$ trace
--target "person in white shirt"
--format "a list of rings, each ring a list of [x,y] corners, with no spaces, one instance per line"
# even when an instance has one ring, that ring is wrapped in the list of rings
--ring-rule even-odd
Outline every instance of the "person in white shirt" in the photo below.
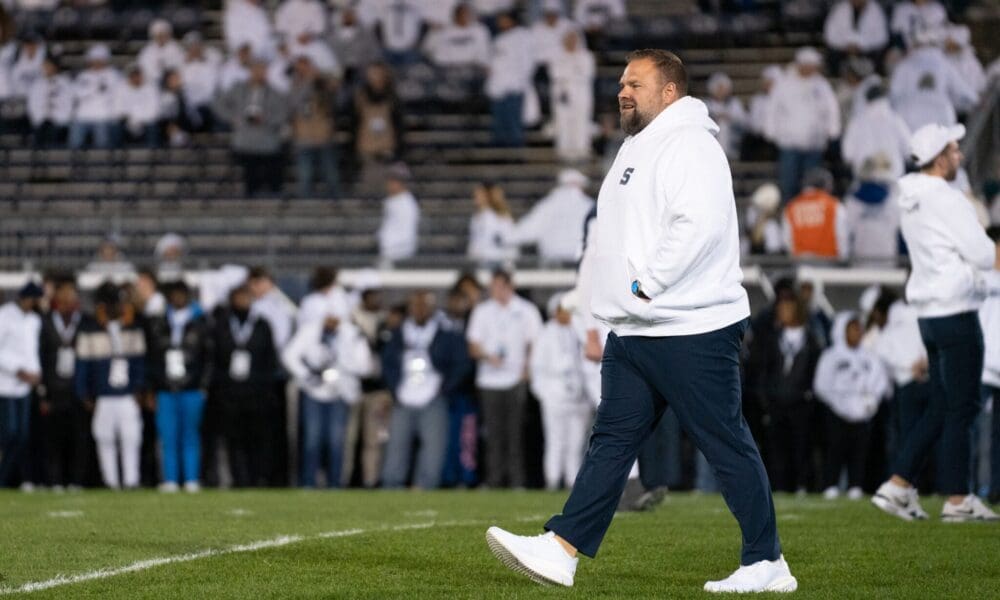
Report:
[[[466,333],[470,356],[477,361],[476,384],[478,389],[485,440],[485,484],[492,488],[507,486],[517,489],[526,486],[525,426],[527,397],[527,380],[531,348],[541,329],[542,323],[538,308],[515,293],[511,275],[507,272],[499,270],[494,272],[490,285],[490,299],[476,306],[472,312]]]
[[[305,43],[313,39],[321,37],[326,32],[327,20],[326,6],[317,0],[284,0],[278,7],[274,14],[274,28],[277,34],[292,42]]]
[[[272,24],[267,12],[262,6],[261,0],[227,0],[223,13],[223,35],[226,47],[230,53],[234,53],[245,44],[250,44],[252,53],[263,55],[273,53],[275,46],[275,37]]]
[[[984,367],[982,376],[983,396],[990,403],[991,421],[990,443],[991,447],[989,460],[990,466],[990,476],[989,499],[991,504],[997,504],[1000,499],[1000,273],[994,271],[985,274],[987,296],[979,311],[979,317],[984,336]],[[1000,243],[1000,226],[994,225],[986,231],[994,243]]]
[[[417,291],[409,297],[406,319],[393,331],[382,352],[383,377],[394,399],[385,464],[382,473],[382,486],[388,488],[402,488],[410,479],[409,474],[413,469],[412,484],[422,490],[439,488],[444,466],[448,441],[448,405],[451,397],[472,369],[464,348],[465,344],[461,331],[449,327],[442,315],[436,312],[436,297],[428,291]],[[418,440],[420,448],[416,457],[412,457],[412,446]]]
[[[893,267],[899,254],[899,220],[898,191],[895,184],[901,173],[896,172],[892,159],[884,153],[876,152],[861,162],[857,169],[856,181],[844,201],[844,210],[849,239],[849,256],[854,263],[875,264]]]
[[[411,177],[408,167],[402,163],[396,163],[389,168],[385,185],[387,195],[384,201],[382,222],[378,230],[379,254],[380,260],[389,263],[414,257],[417,251],[419,236],[420,208],[416,199],[408,187]]]
[[[861,347],[863,331],[860,321],[855,313],[841,313],[835,320],[832,331],[833,344],[821,354],[816,371],[813,386],[816,397],[829,408],[826,418],[827,442],[824,479],[824,497],[835,500],[840,494],[839,483],[842,470],[846,466],[848,477],[847,497],[852,500],[860,500],[872,430],[871,422],[883,399],[890,391],[888,378],[881,362],[875,354]]]
[[[486,182],[474,186],[473,197],[476,210],[470,221],[467,257],[481,266],[492,267],[503,266],[517,258],[517,247],[513,244],[514,222],[502,188],[497,184]]]
[[[128,66],[126,80],[119,83],[114,95],[114,103],[117,116],[120,120],[123,140],[126,145],[141,144],[151,148],[156,147],[159,142],[159,133],[157,122],[161,113],[161,105],[160,92],[157,86],[147,80],[143,70],[138,64]]]
[[[839,137],[841,130],[840,110],[830,84],[820,73],[822,58],[818,51],[809,47],[800,49],[796,54],[794,65],[779,79],[771,93],[772,103],[767,128],[773,141],[779,148],[779,183],[784,201],[788,201],[798,193],[803,175],[812,168],[818,166],[829,142]]]
[[[872,60],[862,57],[852,57],[844,63],[841,80],[836,88],[836,93],[841,110],[842,123],[847,123],[858,116],[868,105],[868,95],[873,87],[883,87],[883,80],[875,71],[875,65]]]
[[[219,74],[218,92],[223,93],[228,91],[234,86],[239,83],[245,82],[250,79],[250,70],[254,60],[252,48],[249,44],[244,44],[237,49],[221,66]]]
[[[587,177],[582,173],[574,169],[564,169],[559,172],[556,187],[547,195],[536,203],[528,213],[517,222],[513,240],[517,245],[537,244],[539,259],[543,264],[552,265],[575,262],[579,259],[582,248],[584,225],[588,214],[594,206],[594,201],[584,191],[588,183]]]
[[[975,50],[971,43],[971,33],[969,27],[964,25],[953,25],[946,28],[943,49],[946,57],[964,81],[966,81],[977,94],[981,95],[985,90],[987,82],[986,75],[982,64],[976,55]]]
[[[928,90],[933,90],[947,97],[957,112],[962,113],[972,109],[980,98],[971,83],[963,78],[961,74],[947,58],[938,44],[941,40],[941,33],[937,31],[927,31],[918,33],[915,39],[915,45],[893,69],[890,86],[890,97],[894,105],[899,107],[916,94]]]
[[[626,5],[624,0],[574,0],[573,17],[576,22],[588,32],[602,29],[609,21],[626,18]]]
[[[919,313],[921,337],[928,352],[929,373],[933,392],[926,413],[905,438],[890,479],[881,485],[872,501],[879,509],[905,520],[927,517],[919,504],[914,481],[933,445],[940,443],[940,458],[946,466],[937,483],[939,490],[948,497],[941,514],[944,521],[993,520],[1000,518],[971,493],[971,471],[970,428],[979,410],[981,379],[984,359],[983,336],[977,313],[982,301],[983,271],[1000,269],[1000,248],[985,234],[968,199],[948,184],[955,179],[963,157],[957,142],[966,134],[963,126],[928,125],[915,132],[911,140],[912,156],[920,171],[900,178],[901,230],[910,254],[912,271],[906,286],[906,297]]]
[[[34,82],[43,77],[43,64],[48,54],[46,46],[41,37],[34,33],[27,33],[20,38],[11,60],[9,79],[10,83],[11,97],[18,98],[23,98],[27,96]]]
[[[337,270],[327,267],[317,267],[313,272],[310,281],[310,287],[312,291],[303,298],[296,316],[296,328],[301,328],[310,323],[324,320],[329,317],[333,317],[343,321],[350,320],[352,303],[347,293],[337,282]]]
[[[906,123],[892,107],[883,89],[878,85],[870,89],[866,97],[867,104],[860,113],[848,122],[841,143],[841,152],[845,162],[849,164],[855,176],[859,176],[864,162],[873,155],[882,155],[890,161],[890,174],[894,179],[900,177],[904,174],[906,158],[909,153],[910,131]]]
[[[555,147],[557,155],[563,162],[580,162],[590,157],[593,130],[594,80],[596,73],[596,63],[593,53],[586,49],[581,35],[574,29],[564,33],[560,48],[550,57],[548,66],[551,89],[550,93],[555,131]]]
[[[532,37],[534,54],[538,63],[551,69],[551,64],[563,47],[566,34],[578,31],[577,23],[563,16],[562,0],[542,0],[542,18],[531,25],[530,30]]]
[[[931,30],[945,25],[948,21],[948,15],[942,4],[936,0],[914,0],[894,3],[890,25],[890,29],[897,44],[907,46],[912,43],[913,39],[919,32]]]
[[[148,32],[150,40],[140,51],[136,60],[138,64],[142,69],[147,81],[158,85],[167,70],[179,69],[184,62],[185,56],[183,48],[173,37],[173,28],[167,20],[157,19],[150,24]]]
[[[326,457],[326,487],[338,488],[347,483],[342,480],[347,423],[352,406],[361,398],[360,378],[368,374],[372,365],[372,357],[366,339],[352,322],[328,315],[324,320],[310,322],[300,327],[281,355],[284,366],[294,378],[302,394],[300,414],[302,444],[301,469],[299,484],[307,488],[316,487],[316,473],[319,469],[322,456]]]
[[[549,320],[542,329],[533,347],[530,364],[531,374],[531,390],[541,406],[545,443],[543,464],[546,488],[550,490],[572,487],[584,455],[588,428],[591,420],[592,406],[585,393],[581,346],[580,341],[572,324],[572,313],[559,306],[562,294],[556,294],[549,301]]]
[[[485,92],[491,103],[493,143],[498,146],[509,147],[519,147],[524,145],[524,138],[522,118],[526,96],[531,86],[536,64],[532,46],[533,38],[529,31],[519,25],[515,16],[509,12],[498,15],[497,22],[500,31],[494,40],[488,75],[485,86]]]
[[[28,93],[27,104],[27,113],[33,130],[32,134],[33,144],[35,148],[52,148],[64,137],[72,116],[73,108],[73,84],[69,76],[60,72],[58,65],[53,57],[47,57],[43,65],[43,76],[35,80]]]
[[[486,26],[476,20],[469,4],[463,2],[455,6],[452,18],[448,24],[431,31],[424,42],[423,50],[433,65],[444,68],[461,67],[474,67],[485,68],[489,65],[491,50],[491,36]]]
[[[837,74],[840,61],[846,55],[877,55],[888,46],[889,34],[886,17],[882,7],[877,0],[841,0],[830,9],[824,24],[824,40],[832,55],[832,72]]]
[[[200,116],[203,127],[210,129],[213,119],[211,105],[220,87],[220,77],[223,60],[222,54],[218,49],[205,45],[202,36],[198,32],[192,31],[185,35],[182,41],[185,53],[184,60],[179,70],[185,103]]]
[[[499,31],[498,21],[501,15],[508,13],[516,8],[516,4],[515,0],[470,0],[475,12],[494,35]]]
[[[292,335],[297,310],[295,305],[282,291],[275,283],[273,278],[269,271],[262,267],[253,267],[248,274],[247,281],[253,300],[251,314],[265,319],[270,327],[276,352],[280,356],[283,349],[290,339]]]
[[[772,91],[777,81],[783,74],[783,70],[779,65],[767,65],[761,72],[758,91],[751,96],[748,105],[748,115],[746,123],[744,140],[745,158],[751,160],[774,159],[776,151],[770,137],[768,129],[772,100]]]
[[[69,149],[82,149],[90,137],[95,148],[107,149],[113,145],[113,131],[118,115],[113,97],[121,81],[121,74],[109,64],[111,54],[106,45],[99,44],[89,47],[86,53],[88,68],[77,75],[74,81],[74,107],[68,141]]]
[[[374,30],[382,45],[385,60],[391,65],[397,67],[413,64],[420,60],[419,48],[426,31],[422,9],[415,0],[385,0],[373,23]]]
[[[661,50],[642,50],[629,54],[618,97],[623,131],[628,135],[602,187],[599,199],[591,274],[580,275],[593,315],[610,327],[602,363],[602,397],[586,458],[563,511],[545,524],[546,533],[538,537],[517,536],[493,526],[486,532],[490,548],[504,563],[520,565],[517,571],[556,584],[572,587],[579,554],[594,556],[609,526],[640,447],[660,421],[669,400],[683,428],[711,465],[726,500],[741,526],[745,543],[739,569],[729,578],[704,584],[708,592],[794,591],[798,585],[782,556],[767,473],[741,411],[739,354],[750,311],[739,262],[739,229],[728,161],[714,136],[719,131],[701,100],[687,96],[687,70],[677,55]]]
[[[39,355],[39,337],[41,329],[41,320],[37,313],[38,305],[43,294],[41,287],[30,281],[18,291],[17,299],[0,306],[0,409],[5,415],[0,421],[0,488],[8,487],[19,477],[28,485],[32,484],[26,468],[30,428],[31,390],[40,383],[42,374]]]
[[[710,96],[705,100],[710,116],[720,127],[718,138],[727,156],[732,160],[739,160],[743,131],[747,123],[747,114],[741,100],[733,94],[733,82],[725,73],[717,72],[710,76],[706,86]]]

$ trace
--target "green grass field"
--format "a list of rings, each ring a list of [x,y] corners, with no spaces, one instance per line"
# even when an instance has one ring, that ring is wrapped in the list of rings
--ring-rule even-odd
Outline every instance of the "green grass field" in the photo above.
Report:
[[[504,569],[487,550],[483,532],[492,523],[523,533],[537,532],[548,515],[560,508],[565,495],[536,492],[316,492],[312,491],[205,492],[199,495],[95,492],[68,495],[0,493],[0,595],[37,597],[152,598],[536,598],[708,598],[700,589],[705,579],[725,577],[738,563],[739,532],[720,497],[674,494],[655,512],[625,515],[615,521],[597,560],[582,559],[574,589],[542,588]],[[797,598],[1000,598],[1000,526],[987,524],[904,523],[880,513],[866,503],[780,496],[777,500],[779,525],[787,558],[800,583]],[[924,506],[935,515],[941,502],[928,499]],[[28,592],[32,583],[50,588]]]

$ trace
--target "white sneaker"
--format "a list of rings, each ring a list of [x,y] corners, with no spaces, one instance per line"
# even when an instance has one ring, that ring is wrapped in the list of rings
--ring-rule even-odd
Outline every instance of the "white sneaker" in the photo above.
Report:
[[[726,579],[719,581],[708,581],[704,586],[704,591],[718,593],[794,592],[797,588],[797,581],[791,572],[782,554],[778,560],[772,561],[762,560],[750,565],[742,566]]]
[[[162,493],[177,493],[179,490],[179,485],[175,482],[163,482],[158,486],[158,490]]]
[[[543,585],[555,584],[572,587],[578,559],[569,556],[552,532],[537,536],[518,536],[494,526],[489,528],[486,534],[486,541],[494,555],[507,567]]]
[[[32,493],[35,491],[35,487],[33,483],[29,481],[26,481],[21,483],[19,490],[23,493]]]
[[[949,522],[990,521],[996,521],[1000,520],[1000,516],[989,508],[976,496],[970,494],[964,498],[962,502],[956,505],[946,502],[942,510],[941,517],[942,521]]]
[[[823,493],[824,499],[829,500],[834,500],[838,498],[840,494],[839,488],[835,486],[829,486]]]
[[[847,498],[850,500],[855,501],[859,500],[863,498],[864,494],[863,490],[859,487],[850,487],[847,492]]]
[[[198,493],[202,490],[198,481],[189,481],[184,483],[184,491],[188,493]]]
[[[885,481],[878,489],[870,501],[881,510],[887,513],[907,521],[927,519],[927,514],[920,505],[916,488],[904,488],[889,481]]]

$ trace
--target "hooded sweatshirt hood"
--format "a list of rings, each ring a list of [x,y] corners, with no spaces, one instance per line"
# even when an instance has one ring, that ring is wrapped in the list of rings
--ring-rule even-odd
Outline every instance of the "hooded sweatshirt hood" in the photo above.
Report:
[[[843,311],[836,314],[831,330],[831,336],[832,346],[848,350],[853,350],[847,345],[846,334],[846,330],[849,323],[858,318],[857,312],[849,311]]]
[[[899,199],[900,207],[907,211],[913,210],[919,206],[920,202],[920,197],[922,194],[933,193],[937,188],[948,187],[946,182],[943,178],[927,175],[919,172],[907,174],[899,180],[900,194]]]
[[[644,137],[652,137],[673,129],[689,126],[699,127],[708,131],[714,136],[718,135],[720,127],[709,115],[707,105],[699,99],[690,96],[686,96],[677,100],[662,111],[640,132],[628,138],[638,140]]]

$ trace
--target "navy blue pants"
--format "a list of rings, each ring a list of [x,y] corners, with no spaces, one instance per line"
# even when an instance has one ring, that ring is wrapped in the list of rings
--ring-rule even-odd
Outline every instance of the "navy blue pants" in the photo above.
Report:
[[[724,499],[741,527],[743,543],[741,563],[745,565],[762,560],[776,560],[781,554],[769,481],[756,445],[741,412],[741,387],[738,352],[749,321],[745,320],[706,334],[653,338],[609,335],[602,363],[602,396],[585,461],[561,515],[553,517],[545,526],[577,548],[582,555],[594,557],[609,526],[639,448],[659,422],[669,402],[683,429],[706,457],[720,485]]]
[[[938,490],[945,495],[965,495],[970,493],[972,485],[971,446],[971,428],[980,408],[980,381],[983,368],[984,344],[977,312],[967,312],[952,316],[920,319],[919,324],[922,339],[927,350],[931,392],[929,404],[922,417],[904,439],[895,470],[896,474],[912,483],[919,474],[935,443],[941,442],[940,456],[945,468],[939,470]]]
[[[10,486],[15,480],[15,476],[26,478],[27,451],[29,444],[31,401],[30,396],[22,397],[0,397],[0,454],[0,487]]]

